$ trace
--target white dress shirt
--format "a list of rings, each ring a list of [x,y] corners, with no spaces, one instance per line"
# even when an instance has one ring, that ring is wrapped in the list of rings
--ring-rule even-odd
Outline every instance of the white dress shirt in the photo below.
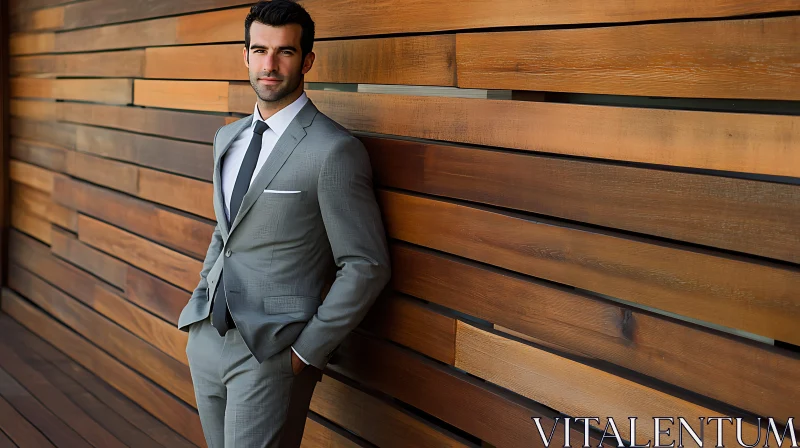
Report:
[[[224,156],[222,161],[221,176],[222,189],[224,200],[224,209],[229,221],[232,221],[230,214],[230,202],[236,179],[249,144],[254,134],[253,130],[257,121],[263,121],[268,125],[268,129],[263,133],[261,150],[256,164],[256,168],[250,180],[251,184],[263,166],[278,140],[296,116],[308,101],[307,95],[304,91],[299,98],[267,119],[263,120],[256,103],[252,123],[237,136]],[[292,350],[306,365],[308,363],[292,346]]]

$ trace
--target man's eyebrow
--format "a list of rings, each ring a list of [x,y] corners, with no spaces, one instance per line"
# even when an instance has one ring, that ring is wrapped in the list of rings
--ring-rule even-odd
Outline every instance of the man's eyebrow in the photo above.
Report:
[[[279,51],[284,50],[290,50],[296,52],[297,48],[293,46],[282,46],[278,48]],[[250,49],[265,49],[268,47],[267,46],[260,44],[251,44]]]

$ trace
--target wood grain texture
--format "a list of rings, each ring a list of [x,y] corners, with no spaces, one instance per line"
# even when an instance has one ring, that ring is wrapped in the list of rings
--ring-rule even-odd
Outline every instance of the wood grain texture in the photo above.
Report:
[[[144,72],[145,50],[132,50],[130,51],[121,51],[60,55],[55,56],[55,72],[58,76],[93,77],[129,78],[142,77]]]
[[[104,403],[108,405],[134,426],[143,431],[154,440],[166,447],[191,448],[195,446],[169,428],[155,417],[129,399],[124,395],[55,348],[6,315],[2,315],[3,326],[9,328],[14,339],[23,341],[23,345],[34,351],[37,356],[45,358],[59,371],[79,384]],[[19,298],[16,294],[5,288],[3,294]]]
[[[197,0],[190,2],[151,0],[145,0],[133,3],[123,0],[91,0],[65,6],[65,19],[64,28],[78,28],[139,20],[170,15],[177,15],[218,8],[247,4],[252,2],[244,0]]]
[[[188,301],[191,294],[156,277],[142,270],[128,266],[124,289],[128,300],[169,322],[177,326],[179,315]]]
[[[366,446],[360,444],[320,423],[309,418],[306,421],[301,448],[356,448]]]
[[[33,31],[54,30],[63,27],[64,21],[64,6],[50,7],[52,8],[41,9],[31,12],[17,15],[18,23],[17,22],[18,29],[29,31]]]
[[[11,204],[15,209],[19,209],[34,215],[45,220],[49,220],[49,216],[48,212],[51,201],[50,195],[45,192],[38,190],[17,182],[10,183],[10,194]]]
[[[586,161],[555,158],[365,136],[360,138],[369,151],[376,182],[381,185],[471,201],[653,235],[800,263],[800,188],[792,185],[619,166]]]
[[[670,0],[662,2],[639,2],[633,3],[623,0],[615,0],[599,3],[588,0],[558,3],[540,1],[510,0],[488,3],[473,0],[455,3],[444,0],[381,0],[372,2],[367,6],[356,0],[304,0],[303,4],[315,21],[317,38],[397,33],[416,33],[462,29],[540,25],[629,22],[653,20],[687,18],[709,18],[751,14],[764,12],[797,10],[797,2],[793,0],[760,1],[756,0],[730,0],[707,2],[700,5],[689,0]]]
[[[58,229],[53,229],[51,237],[51,249],[52,253],[89,272],[121,290],[125,290],[128,269],[128,265],[115,258],[109,256],[80,242],[76,237],[69,233]]]
[[[51,171],[62,172],[66,171],[66,149],[45,143],[21,139],[11,139],[11,157],[20,161],[41,167]]]
[[[800,368],[800,357],[789,352],[673,320],[541,282],[510,275],[444,256],[398,244],[391,246],[393,272],[391,286],[397,290],[516,331],[543,346],[591,360],[602,360],[761,415],[770,415],[783,422],[800,412],[800,387],[782,380]],[[743,388],[753,393],[739,393]]]
[[[467,33],[457,35],[459,87],[675,97],[800,100],[800,69],[795,62],[800,58],[797,42],[800,38],[800,16],[764,19],[676,23],[579,29],[547,30],[501,33]],[[518,51],[524,48],[534,51]]]
[[[68,123],[38,121],[19,118],[12,118],[11,123],[10,132],[12,136],[57,146],[67,149],[74,149],[76,141],[76,126]]]
[[[9,53],[12,55],[22,55],[29,54],[48,53],[53,51],[55,47],[55,34],[51,32],[44,32],[42,33],[22,33],[12,34],[9,38]]]
[[[116,25],[96,27],[58,33],[55,38],[51,38],[50,47],[47,51],[76,53],[83,52],[132,48],[141,48],[160,45],[174,45],[179,43],[176,37],[176,30],[178,18],[173,17]]]
[[[139,167],[105,158],[97,157],[84,153],[70,150],[67,154],[67,174],[90,182],[134,195],[138,194],[139,188]]]
[[[216,220],[212,199],[214,194],[212,183],[183,177],[148,169],[143,168],[139,170],[138,189],[138,196],[144,199],[186,211],[212,220]]]
[[[362,438],[378,446],[385,447],[455,447],[466,448],[467,445],[427,424],[420,419],[353,387],[347,385],[328,376],[324,376],[321,382],[316,386],[311,403],[310,410],[347,429]]]
[[[211,144],[217,129],[226,124],[225,117],[206,114],[143,108],[111,106],[107,105],[60,102],[57,107],[59,120],[118,129],[200,142]]]
[[[51,223],[77,233],[77,227],[78,217],[76,212],[53,202],[48,205],[48,216]]]
[[[14,265],[10,270],[10,287],[113,356],[186,402],[194,406],[195,398],[188,367],[160,351],[145,341],[98,314],[89,307],[62,293],[39,278],[25,270]],[[101,299],[96,295],[97,300],[108,300]]]
[[[365,387],[379,390],[473,435],[494,446],[513,447],[530,447],[531,440],[541,440],[531,416],[541,416],[542,427],[552,427],[554,413],[522,402],[467,376],[420,358],[405,350],[352,333],[337,351],[336,361],[329,364],[328,368],[355,380]],[[553,440],[556,445],[563,446],[563,428],[554,435]],[[582,440],[582,435],[573,430],[571,434],[571,440]]]
[[[149,241],[118,228],[103,223],[92,218],[81,215],[79,219],[79,239],[87,244],[123,260],[132,265],[156,275],[187,290],[193,290],[197,283],[197,276],[202,267],[202,263],[172,250]]]
[[[244,7],[210,12],[179,17],[176,27],[177,40],[183,44],[189,44],[243,41],[244,22],[250,7]]]
[[[107,129],[96,128],[87,126],[80,126],[77,131],[76,144],[78,150],[100,156],[123,161],[207,180],[211,180],[213,168],[213,154],[211,146],[196,143],[179,141]]]
[[[10,93],[11,97],[20,98],[55,98],[54,94],[55,84],[59,81],[51,79],[27,77],[19,77],[10,79]]]
[[[20,56],[11,58],[9,67],[11,76],[28,75],[34,75],[46,77],[55,76],[56,66],[56,57],[53,55],[38,55],[34,56]]]
[[[57,119],[57,103],[52,101],[17,100],[12,100],[10,103],[10,115],[40,121],[49,121]]]
[[[19,356],[5,338],[0,344],[0,352],[1,368],[9,374],[47,409],[60,419],[74,431],[93,446],[98,446],[122,448],[127,446],[99,424],[74,403],[61,391],[51,383],[38,371]]]
[[[544,221],[534,221],[502,213],[397,193],[381,191],[379,195],[388,233],[391,237],[480,261],[525,274],[588,290],[685,316],[789,342],[800,340],[792,324],[799,317],[800,305],[790,292],[800,287],[800,270],[696,252],[579,228],[563,227]]]
[[[0,395],[0,421],[2,421],[2,429],[17,446],[37,448],[51,448],[55,446],[34,426],[7,401]]]
[[[609,417],[624,423],[630,415],[640,417],[636,427],[636,438],[641,441],[651,440],[654,433],[654,422],[652,417],[681,416],[694,423],[693,428],[699,433],[698,418],[723,414],[618,376],[497,335],[458,321],[456,341],[456,366],[470,373],[507,388],[568,415],[599,416],[600,424],[592,421],[591,425],[603,430]],[[736,444],[736,435],[733,430],[723,434],[723,439],[718,441],[716,431],[706,431],[702,446],[713,443]],[[742,440],[756,440],[760,429],[747,419],[742,422]],[[619,434],[624,440],[630,440],[632,436],[630,425],[618,424]],[[725,413],[734,418],[748,416]],[[687,437],[689,446],[698,446]],[[675,425],[674,433],[680,429]]]
[[[375,334],[408,347],[414,350],[450,365],[454,364],[455,330],[455,320],[451,317],[443,315],[418,302],[394,293],[387,293],[377,299],[360,326]]]
[[[52,200],[58,203],[87,215],[92,216],[180,251],[185,252],[198,259],[204,259],[213,231],[214,226],[183,214],[172,212],[150,203],[71,179],[58,178]]]
[[[162,47],[146,48],[146,68],[144,77],[148,78],[171,79],[215,80],[248,80],[248,71],[242,57],[243,43],[235,44],[192,46]]]
[[[52,193],[53,189],[54,173],[43,168],[23,162],[15,160],[11,160],[9,169],[10,179],[14,181],[47,193]]]
[[[308,95],[322,112],[349,129],[353,130],[569,155],[653,164],[800,177],[800,155],[792,149],[800,139],[800,117],[768,115],[629,108],[517,101],[426,97],[322,91],[309,91]],[[232,102],[230,111],[250,113],[254,96],[251,92],[249,101]],[[436,116],[435,124],[418,118]],[[232,85],[231,90],[243,90],[246,86]]]
[[[33,396],[20,384],[4,370],[0,368],[0,395],[58,447],[71,448],[91,448],[90,444],[81,437]]]
[[[207,111],[216,111],[225,112],[229,111],[228,104],[228,83],[213,81],[198,81],[190,82],[172,81],[144,80],[136,79],[134,85],[134,104],[144,106]]]
[[[43,98],[84,101],[118,104],[128,104],[132,102],[132,80],[128,79],[60,79],[28,78],[15,78],[11,80],[11,94],[15,97]]]
[[[204,443],[200,422],[194,410],[167,394],[163,390],[54,320],[16,296],[7,294],[3,296],[2,309],[13,318],[107,382],[149,412],[166,423],[189,440],[199,445]]]
[[[10,215],[11,226],[32,236],[45,243],[49,244],[51,240],[51,223],[46,219],[33,214],[23,209],[11,206]]]
[[[77,382],[56,366],[57,361],[53,359],[47,359],[35,351],[35,342],[44,343],[21,327],[9,317],[4,315],[0,321],[5,328],[3,334],[16,351],[16,355],[20,357],[73,402],[84,412],[105,428],[126,446],[147,446],[158,447],[162,446],[149,437],[144,432],[127,421],[109,406],[91,393],[92,389],[90,385]]]

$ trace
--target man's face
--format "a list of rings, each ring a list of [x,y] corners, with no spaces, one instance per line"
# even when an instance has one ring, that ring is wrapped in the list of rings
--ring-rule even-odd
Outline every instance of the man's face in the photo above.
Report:
[[[303,81],[303,75],[309,71],[314,59],[313,52],[306,56],[305,61],[302,56],[300,42],[302,31],[301,25],[295,24],[290,24],[278,27],[269,26],[258,22],[253,22],[250,29],[250,49],[244,48],[245,63],[248,67],[250,82],[257,95],[262,101],[271,102],[279,101],[297,90]]]

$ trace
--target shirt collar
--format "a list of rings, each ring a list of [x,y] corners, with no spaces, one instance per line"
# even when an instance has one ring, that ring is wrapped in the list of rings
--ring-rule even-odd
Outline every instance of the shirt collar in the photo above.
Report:
[[[296,116],[308,101],[307,95],[304,91],[300,97],[290,104],[274,114],[266,120],[262,120],[257,103],[254,107],[253,119],[250,126],[252,129],[257,121],[264,121],[269,127],[280,138],[285,131]]]

